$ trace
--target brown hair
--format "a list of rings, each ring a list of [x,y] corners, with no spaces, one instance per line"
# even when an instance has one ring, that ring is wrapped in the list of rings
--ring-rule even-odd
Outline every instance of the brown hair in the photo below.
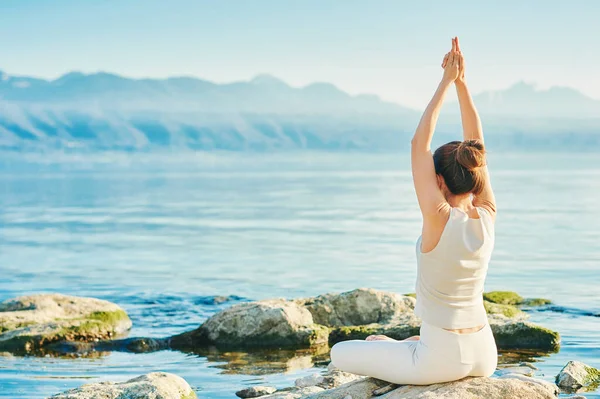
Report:
[[[455,195],[459,195],[468,193],[479,194],[483,190],[485,183],[485,175],[482,168],[486,164],[484,144],[478,140],[466,140],[464,141],[453,141],[441,146],[435,151],[433,157],[436,174],[441,175],[451,193]]]

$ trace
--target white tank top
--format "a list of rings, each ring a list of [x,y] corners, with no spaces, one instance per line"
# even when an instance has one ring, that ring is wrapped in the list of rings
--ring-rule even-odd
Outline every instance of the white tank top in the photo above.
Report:
[[[494,224],[491,214],[483,208],[476,208],[480,218],[474,220],[458,208],[451,208],[450,215],[437,246],[431,252],[421,253],[421,236],[417,242],[417,273],[415,314],[428,323],[441,328],[454,329],[476,327],[487,323],[487,317],[483,303],[483,290],[489,262],[494,245]]]

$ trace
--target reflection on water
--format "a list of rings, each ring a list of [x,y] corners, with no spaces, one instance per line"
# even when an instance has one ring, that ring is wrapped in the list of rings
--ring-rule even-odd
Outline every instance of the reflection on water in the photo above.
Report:
[[[266,375],[276,373],[287,373],[310,368],[321,365],[328,364],[329,360],[329,348],[326,344],[315,348],[298,350],[270,349],[260,349],[249,351],[230,351],[220,350],[215,347],[210,347],[197,350],[193,352],[200,356],[204,356],[209,362],[214,363],[210,367],[221,369],[223,374]]]

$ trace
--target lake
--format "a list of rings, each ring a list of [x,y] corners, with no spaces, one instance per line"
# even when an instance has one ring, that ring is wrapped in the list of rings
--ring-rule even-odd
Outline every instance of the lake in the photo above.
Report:
[[[54,292],[107,299],[125,308],[134,323],[130,336],[163,337],[193,329],[214,312],[237,302],[275,297],[295,298],[367,287],[403,293],[414,292],[415,248],[421,222],[406,154],[316,153],[289,153],[273,154],[195,153],[147,154],[108,153],[104,154],[1,154],[0,163],[0,300],[33,293]],[[496,242],[485,290],[515,290],[525,297],[551,298],[556,307],[531,312],[531,320],[560,332],[562,341],[560,352],[533,359],[539,368],[537,375],[551,381],[567,361],[576,359],[600,368],[600,316],[600,272],[600,167],[598,154],[536,153],[491,153],[489,163],[498,204]],[[315,357],[305,353],[218,353],[186,354],[170,350],[148,354],[100,353],[95,357],[51,358],[0,356],[0,398],[42,398],[85,383],[102,380],[122,381],[151,371],[173,372],[185,378],[202,398],[232,398],[236,390],[252,384],[288,386],[298,377],[314,373],[327,364],[327,354]],[[584,393],[589,398],[600,398],[600,392]],[[229,301],[220,304],[219,296],[230,296]]]

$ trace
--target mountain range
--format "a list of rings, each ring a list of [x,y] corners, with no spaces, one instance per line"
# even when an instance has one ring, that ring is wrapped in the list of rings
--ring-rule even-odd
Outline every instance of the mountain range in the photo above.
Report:
[[[132,79],[108,73],[85,74],[73,72],[52,81],[11,75],[0,72],[0,149],[21,151],[47,149],[148,151],[165,148],[169,149],[259,151],[284,149],[363,150],[390,150],[406,147],[420,116],[420,111],[383,101],[374,95],[350,95],[328,83],[315,83],[301,88],[293,87],[270,75],[260,75],[249,81],[221,84],[188,77],[160,79]],[[538,90],[532,85],[520,82],[505,90],[478,94],[473,98],[481,114],[488,143],[505,148],[523,145],[544,149],[600,149],[600,101],[592,99],[573,89],[560,87]],[[446,141],[461,133],[457,103],[445,109],[438,127],[437,139]]]

